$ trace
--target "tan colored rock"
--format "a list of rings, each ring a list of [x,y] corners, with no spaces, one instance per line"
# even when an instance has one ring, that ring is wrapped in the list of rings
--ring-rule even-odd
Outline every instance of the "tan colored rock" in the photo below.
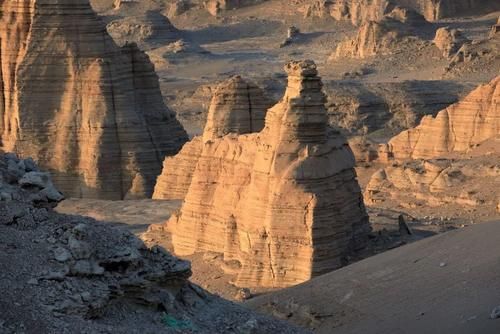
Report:
[[[354,168],[354,157],[344,137],[327,126],[327,117],[321,80],[317,75],[316,65],[311,61],[289,62],[286,68],[289,78],[285,95],[279,103],[268,110],[264,129],[258,133],[237,136],[231,134],[205,144],[194,173],[192,181],[180,213],[172,217],[164,226],[172,235],[175,252],[181,255],[202,251],[223,252],[225,262],[237,273],[236,284],[247,286],[285,286],[294,285],[342,266],[344,257],[365,244],[369,225]]]
[[[467,40],[462,34],[460,30],[455,29],[451,29],[447,27],[437,29],[434,40],[434,44],[443,52],[443,56],[448,58],[454,55],[461,47]]]
[[[231,133],[236,134],[244,134],[261,131],[264,126],[265,114],[271,103],[260,88],[254,84],[238,76],[234,76],[218,85],[213,94],[204,131],[203,136],[193,138],[191,142],[187,143],[176,156],[165,159],[162,173],[158,178],[153,196],[154,199],[184,199],[189,187],[196,166],[204,145]]]
[[[268,0],[207,0],[205,3],[205,7],[210,14],[214,16],[218,15],[222,12],[229,10],[236,9],[243,7],[257,4]]]
[[[372,176],[363,196],[367,204],[379,207],[415,209],[419,208],[440,207],[444,205],[453,206],[456,214],[462,211],[464,217],[471,208],[476,208],[482,212],[488,212],[494,214],[498,199],[496,191],[500,185],[500,167],[498,163],[500,156],[500,150],[497,149],[495,153],[485,156],[478,156],[468,159],[436,159],[424,160],[420,159],[408,161],[401,164],[392,164],[379,171]]]
[[[482,13],[486,13],[490,11],[500,10],[500,5],[497,1],[485,0],[423,0],[421,3],[421,9],[423,14],[428,21],[434,21],[446,18],[456,17],[461,15],[465,16]]]
[[[490,138],[494,137],[500,133],[500,110],[499,106],[500,96],[500,76],[488,84],[481,85],[461,101],[439,112],[437,117],[425,116],[418,127],[403,132],[389,141],[388,147],[389,155],[395,159],[422,158],[430,158],[439,156],[449,152],[465,152],[474,146]]]
[[[130,196],[150,196],[164,157],[176,153],[187,139],[185,132],[173,113],[164,105],[157,77],[147,56],[131,43],[119,49],[107,33],[103,23],[90,7],[88,0],[25,0],[21,1],[0,1],[0,9],[3,14],[0,18],[0,89],[3,93],[0,99],[0,129],[2,149],[33,157],[42,167],[51,171],[56,185],[67,196],[119,199]]]
[[[492,27],[490,33],[489,37],[492,38],[493,38],[497,37],[500,31],[500,17],[499,17],[496,24]]]
[[[140,48],[144,50],[149,50],[154,47],[164,46],[166,44],[172,43],[180,39],[181,35],[167,17],[156,11],[146,11],[144,14],[128,16],[111,21],[106,27],[108,32],[116,43],[121,46],[132,42],[137,43]]]
[[[267,109],[271,104],[270,100],[266,97],[261,89],[251,82],[245,80],[239,76],[235,76],[219,85],[213,95],[210,106],[206,124],[203,134],[203,140],[204,142],[225,136],[230,133],[243,134],[257,132],[263,129]]]
[[[400,42],[401,34],[398,30],[389,28],[385,23],[381,22],[370,21],[361,25],[356,36],[352,39],[348,39],[340,43],[339,44],[332,58],[334,59],[343,58],[365,58],[377,55],[382,55],[391,53],[397,47]]]

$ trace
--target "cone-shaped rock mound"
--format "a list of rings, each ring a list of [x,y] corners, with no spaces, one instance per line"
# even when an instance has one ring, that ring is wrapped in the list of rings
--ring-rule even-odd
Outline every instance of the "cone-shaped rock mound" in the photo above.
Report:
[[[35,158],[42,167],[50,170],[57,186],[68,196],[119,199],[131,196],[151,196],[156,177],[160,172],[164,155],[174,155],[187,139],[187,135],[173,113],[164,105],[154,68],[147,56],[132,43],[119,48],[106,32],[105,26],[91,8],[87,0],[21,0],[17,1],[0,1],[0,130],[2,149]]]
[[[312,60],[287,63],[288,83],[285,95],[278,104],[267,111],[264,127],[261,132],[243,135],[229,135],[204,142],[181,212],[158,229],[172,232],[175,252],[182,255],[202,251],[222,252],[228,268],[238,273],[236,284],[248,286],[287,286],[297,284],[341,266],[345,257],[353,250],[364,246],[369,228],[368,220],[354,169],[354,157],[344,137],[328,126],[322,83]]]

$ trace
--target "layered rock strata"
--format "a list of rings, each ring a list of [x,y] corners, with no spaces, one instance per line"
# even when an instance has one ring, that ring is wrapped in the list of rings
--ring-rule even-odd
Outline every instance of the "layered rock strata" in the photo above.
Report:
[[[33,157],[42,167],[52,171],[55,183],[68,196],[119,199],[129,196],[150,196],[164,156],[176,154],[187,139],[187,135],[173,113],[164,105],[154,68],[146,55],[132,43],[119,48],[108,35],[102,22],[92,10],[87,0],[24,0],[20,1],[0,1],[0,36],[1,69],[0,76],[0,129],[2,149]]]
[[[214,16],[218,15],[222,12],[229,10],[237,9],[243,7],[258,4],[268,0],[207,0],[205,3],[205,7],[210,14]]]
[[[443,56],[449,58],[456,54],[459,49],[460,49],[462,45],[468,41],[462,34],[460,30],[455,29],[451,29],[447,27],[437,29],[434,40],[434,44],[443,52]]]
[[[206,251],[223,253],[227,267],[237,273],[236,284],[247,286],[267,286],[282,287],[296,284],[340,267],[351,252],[364,246],[370,229],[354,167],[354,157],[344,137],[328,126],[322,83],[317,74],[316,65],[311,61],[289,62],[285,69],[289,77],[285,97],[267,112],[264,129],[258,133],[237,136],[229,135],[205,143],[180,213],[173,216],[165,225],[152,228],[171,231],[175,252],[183,255]]]
[[[63,198],[50,181],[50,175],[40,171],[31,159],[20,159],[12,154],[0,154],[0,262],[2,298],[0,298],[0,332],[5,333],[31,332],[36,333],[101,333],[105,332],[124,333],[172,333],[186,332],[207,333],[248,333],[253,332],[274,333],[306,333],[283,323],[254,314],[238,306],[211,295],[188,281],[191,274],[191,263],[176,258],[157,245],[149,248],[139,239],[124,229],[86,217],[60,214],[52,209]]]
[[[254,84],[238,76],[234,76],[218,85],[213,94],[210,104],[206,125],[202,136],[196,137],[184,146],[182,150],[175,156],[166,158],[164,162],[162,174],[158,178],[153,196],[154,199],[184,199],[190,184],[195,169],[204,146],[212,141],[229,134],[244,134],[256,132],[263,130],[266,112],[271,103],[262,90]]]
[[[331,58],[364,58],[373,56],[393,53],[400,46],[406,44],[407,40],[413,39],[408,44],[416,44],[418,31],[427,24],[424,18],[419,14],[413,10],[397,6],[389,6],[390,10],[384,10],[383,15],[372,20],[366,20],[362,21],[355,37],[346,39],[340,43]]]
[[[451,152],[465,152],[476,145],[490,138],[494,137],[500,133],[500,77],[496,77],[492,82],[480,86],[461,101],[439,112],[436,117],[428,116],[424,117],[418,127],[404,131],[388,142],[388,153],[390,158],[403,159],[433,158]]]
[[[464,16],[492,11],[500,10],[500,3],[495,1],[485,0],[422,0],[420,3],[421,10],[426,19],[430,21],[434,21],[445,18],[449,18],[463,15]]]

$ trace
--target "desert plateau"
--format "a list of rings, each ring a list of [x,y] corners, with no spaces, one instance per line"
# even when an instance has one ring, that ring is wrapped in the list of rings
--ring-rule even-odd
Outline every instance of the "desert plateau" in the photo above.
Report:
[[[0,334],[202,333],[207,334],[500,334],[500,2],[496,0],[0,0]]]

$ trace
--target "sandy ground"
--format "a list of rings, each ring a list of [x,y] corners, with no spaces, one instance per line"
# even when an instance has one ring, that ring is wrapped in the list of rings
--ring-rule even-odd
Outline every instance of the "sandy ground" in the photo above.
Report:
[[[315,333],[396,333],[400,334],[427,333],[500,333],[500,319],[490,319],[493,310],[500,305],[498,278],[500,274],[500,222],[492,222],[468,227],[443,234],[375,256],[298,286],[251,300],[245,305],[315,329]]]

